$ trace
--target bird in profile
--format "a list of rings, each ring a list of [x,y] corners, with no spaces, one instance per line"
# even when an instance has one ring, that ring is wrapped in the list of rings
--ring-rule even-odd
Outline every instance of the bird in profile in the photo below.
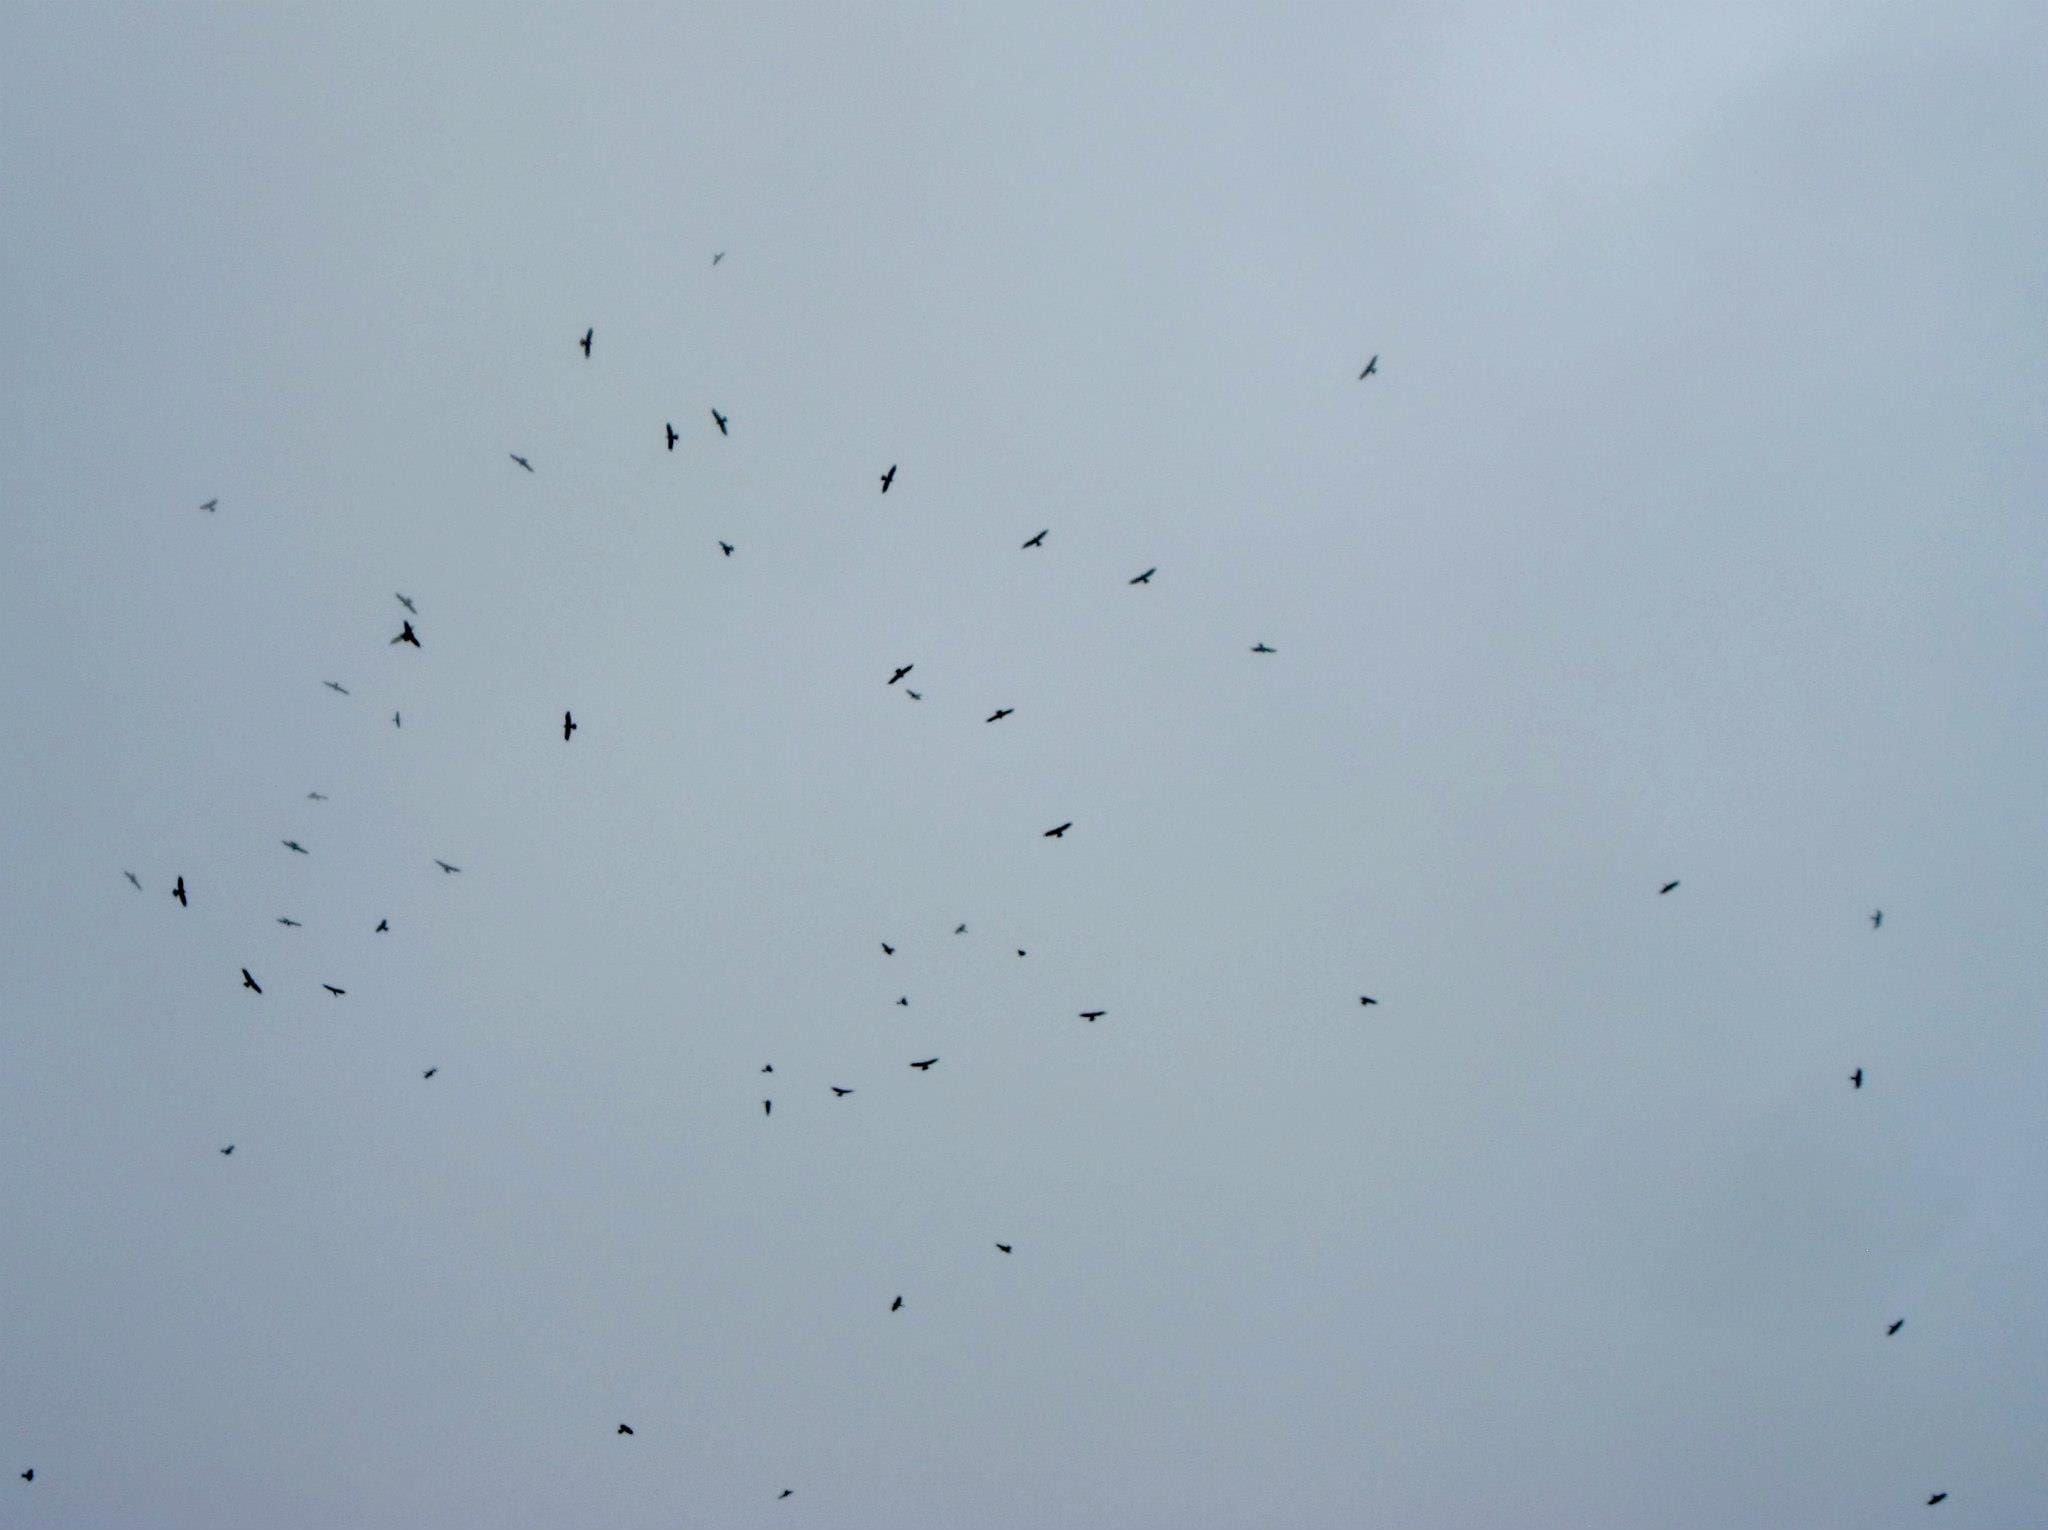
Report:
[[[1886,1329],[1887,1336],[1894,1336],[1901,1330],[1904,1325],[1905,1320],[1902,1318],[1892,1322]]]
[[[1064,834],[1072,827],[1072,821],[1069,821],[1043,832],[1042,837],[1057,838],[1063,838]]]
[[[1265,643],[1261,642],[1253,646],[1251,650],[1253,653],[1266,654],[1270,654],[1277,651]]]
[[[850,1088],[845,1088],[838,1086],[829,1086],[834,1094],[839,1097],[843,1097],[849,1095],[854,1091]]]
[[[345,995],[346,990],[324,982],[321,986],[332,995],[337,997]]]
[[[388,919],[381,919],[373,931],[373,933],[381,933],[389,931]]]
[[[587,360],[590,358],[594,336],[594,327],[586,329],[586,334],[578,342]]]
[[[964,923],[957,925],[954,933],[957,935],[967,933],[967,925]]]
[[[1000,1242],[993,1245],[1000,1251],[1006,1254],[1012,1253],[1012,1245],[1001,1243]]]
[[[936,1056],[929,1059],[911,1062],[908,1066],[921,1071],[927,1071],[940,1059]]]
[[[793,1490],[787,1489],[783,1489],[778,1496],[779,1499],[785,1499],[793,1494]]]
[[[634,1430],[628,1425],[624,1423],[620,1423],[617,1428],[617,1435],[630,1436],[634,1434]]]
[[[1149,584],[1156,571],[1156,565],[1127,581],[1129,585]]]
[[[296,853],[306,855],[310,853],[300,844],[294,840],[286,840],[281,842],[285,847]]]
[[[1008,708],[999,708],[986,719],[985,723],[992,723],[1012,714],[1014,709]]]
[[[1096,1011],[1079,1012],[1079,1017],[1092,1023],[1107,1013],[1103,1010],[1094,1010]]]
[[[401,633],[390,640],[390,644],[408,643],[417,648],[422,646],[409,620],[404,621]]]
[[[126,879],[134,886],[136,890],[142,890],[141,885],[135,874],[130,871],[124,869],[123,874]]]
[[[431,1080],[438,1072],[438,1067],[434,1066],[424,1070],[422,1076],[423,1080]]]
[[[1022,544],[1020,550],[1026,550],[1042,546],[1050,528],[1046,528]]]
[[[1659,895],[1666,895],[1680,886],[1680,881],[1674,880],[1660,887],[1659,891]]]
[[[1024,949],[1020,948],[1016,950],[1016,955],[1020,958],[1026,957],[1027,953]]]
[[[327,680],[322,683],[328,688],[344,695],[348,695],[352,694],[348,689],[337,682]]]
[[[1927,1506],[1934,1506],[1945,1500],[1948,1495],[1945,1491],[1932,1494],[1927,1501]]]
[[[1370,996],[1361,995],[1359,1001],[1362,1006],[1370,1006],[1378,1004],[1378,1000]]]
[[[732,554],[734,550],[733,544],[728,543],[720,540],[718,544],[724,556],[729,558]]]
[[[672,453],[679,438],[671,422],[665,422],[667,450]]]
[[[1863,1070],[1859,1067],[1849,1076],[1853,1089],[1860,1090],[1863,1085]]]
[[[772,1100],[764,1099],[763,1102],[764,1115],[768,1115],[772,1114]]]
[[[222,1156],[231,1156],[235,1149],[235,1144],[231,1143],[223,1147],[218,1150]]]
[[[1880,928],[1883,921],[1883,911],[1881,910],[1874,910],[1870,917],[1873,929]]]
[[[899,998],[896,1002],[899,1007],[908,1007],[907,995]]]
[[[508,453],[512,460],[530,473],[535,472],[529,461],[520,455]]]
[[[19,1474],[21,1479],[26,1482],[33,1482],[35,1473],[33,1468],[29,1468]]]
[[[901,1309],[903,1305],[903,1299],[901,1295],[897,1295],[892,1303],[890,1310],[893,1312]]]
[[[887,683],[892,686],[902,679],[914,669],[914,663],[902,666],[896,669]]]
[[[245,967],[240,969],[244,987],[260,995],[263,991],[246,967]]]
[[[395,728],[402,727],[402,720],[400,712],[394,711],[392,720]]]
[[[715,253],[711,263],[714,267],[721,262],[725,255],[725,251],[720,251]]]
[[[762,1066],[761,1073],[772,1073],[774,1070],[772,1064]]]
[[[895,948],[884,941],[880,946],[885,955],[893,955]]]
[[[433,862],[445,873],[451,874],[460,872],[462,868],[453,865],[441,860],[437,859]]]
[[[396,593],[396,599],[412,614],[417,614],[416,606],[412,599],[401,593]]]
[[[177,878],[171,895],[183,906],[189,907],[186,891],[182,875]]]
[[[323,801],[328,800],[326,795],[316,791],[312,791],[307,794],[307,800]]]
[[[563,740],[568,741],[577,727],[570,712],[565,710],[562,726]]]
[[[727,427],[728,419],[713,407],[710,412],[722,437],[729,434]]]
[[[1358,380],[1362,380],[1376,373],[1379,356],[1375,353],[1361,372]]]
[[[203,503],[200,507],[203,511],[212,512],[217,511],[217,497]]]
[[[289,927],[302,927],[301,922],[291,918],[283,916],[279,916],[276,921],[281,925]]]
[[[914,701],[921,701],[923,698],[923,693],[906,688],[906,695]]]

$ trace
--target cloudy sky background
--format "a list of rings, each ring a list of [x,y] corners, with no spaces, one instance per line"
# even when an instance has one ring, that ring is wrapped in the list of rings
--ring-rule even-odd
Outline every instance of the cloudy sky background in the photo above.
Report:
[[[2044,459],[2048,23],[2036,6],[1441,7],[991,12],[980,8],[8,7],[0,63],[0,687],[0,928],[0,1524],[25,1527],[1328,1526],[2014,1526],[2048,1505],[2048,1055],[2043,1055]],[[391,647],[401,590],[425,647]]]

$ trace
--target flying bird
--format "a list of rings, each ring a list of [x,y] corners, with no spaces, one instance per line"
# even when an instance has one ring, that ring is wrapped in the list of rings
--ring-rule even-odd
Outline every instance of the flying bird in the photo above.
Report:
[[[722,436],[728,435],[727,424],[727,418],[714,408],[710,412]]]
[[[281,925],[289,927],[302,927],[300,921],[288,917],[280,916],[275,921]]]
[[[772,1064],[764,1065],[760,1071],[763,1073],[772,1073],[774,1070]]]
[[[1103,1010],[1094,1010],[1096,1011],[1079,1012],[1079,1017],[1092,1023],[1107,1013]]]
[[[898,1006],[907,1007],[907,996],[903,997],[899,997],[898,1001],[896,1001]]]
[[[263,991],[246,967],[240,969],[243,981],[243,986],[260,995]]]
[[[1062,838],[1067,830],[1072,827],[1072,821],[1069,821],[1043,832],[1042,837]]]
[[[630,1436],[634,1434],[633,1430],[628,1424],[620,1423],[617,1428],[617,1435]]]
[[[672,422],[665,422],[665,427],[667,446],[668,451],[673,452],[679,437],[673,426]]]
[[[1376,374],[1377,364],[1379,358],[1376,352],[1361,372],[1358,380],[1363,380],[1368,377]]]
[[[222,1156],[231,1156],[235,1149],[235,1144],[232,1143],[223,1147],[218,1150]]]
[[[721,251],[715,253],[712,262],[713,267],[724,258],[725,252]]]
[[[312,791],[307,794],[307,800],[323,801],[328,800],[326,795],[316,791]]]
[[[920,1061],[915,1061],[909,1064],[912,1068],[923,1071],[927,1071],[939,1060],[938,1056]]]
[[[420,642],[409,620],[404,621],[401,633],[390,640],[390,644],[408,643],[417,648],[421,646]]]
[[[1014,709],[1006,708],[999,708],[986,719],[985,723],[991,723],[1012,714]]]
[[[1663,885],[1659,890],[1659,895],[1665,895],[1674,890],[1680,886],[1680,881],[1674,880]]]
[[[1948,1495],[1945,1491],[1932,1494],[1927,1501],[1927,1506],[1934,1506],[1945,1500]]]
[[[1359,1001],[1362,1006],[1370,1006],[1378,1004],[1378,1000],[1370,996],[1361,995]]]
[[[1021,545],[1020,551],[1042,546],[1049,528],[1043,530]]]
[[[1262,642],[1253,646],[1251,651],[1255,653],[1268,654],[1276,652],[1276,650]]]
[[[772,1100],[763,1099],[764,1116],[772,1114]]]
[[[895,670],[887,683],[892,686],[905,677],[914,667],[914,663],[902,666]]]
[[[1863,1085],[1863,1071],[1859,1066],[1849,1077],[1854,1089],[1860,1090]]]
[[[136,890],[142,890],[140,882],[132,871],[124,870],[123,875],[134,886]]]
[[[956,926],[955,935],[967,933],[967,925],[963,923]]]
[[[424,1070],[422,1076],[423,1080],[430,1080],[438,1073],[438,1067],[434,1066]]]
[[[304,855],[309,854],[307,850],[295,840],[286,840],[281,842],[285,847],[297,853]]]
[[[218,502],[216,498],[203,503],[200,507],[203,511],[212,512],[216,511]]]
[[[380,919],[379,924],[374,928],[373,933],[389,932],[388,919]]]
[[[881,490],[883,494],[887,493],[892,483],[898,467],[893,463],[891,467],[887,472],[880,476]]]
[[[347,688],[336,682],[327,680],[322,683],[328,688],[344,695],[352,694]]]
[[[1905,1320],[1902,1318],[1891,1323],[1886,1330],[1887,1336],[1892,1336],[1897,1334],[1901,1330],[1904,1325]]]
[[[344,996],[347,991],[330,984],[323,983],[321,986],[333,996]]]
[[[397,593],[395,598],[412,614],[417,614],[417,610],[413,600],[401,593]]]
[[[1873,929],[1881,927],[1883,919],[1883,913],[1881,909],[1873,911],[1870,917]]]
[[[908,697],[914,701],[921,701],[923,697],[922,693],[906,687],[906,693]]]
[[[843,1088],[839,1086],[829,1086],[834,1094],[839,1097],[843,1097],[854,1092],[851,1088]]]
[[[1016,955],[1021,958],[1025,957],[1028,953],[1022,948],[1016,950]]]
[[[520,455],[508,453],[512,460],[530,473],[535,472],[529,461]]]
[[[1131,585],[1148,584],[1156,572],[1156,565],[1127,581]]]
[[[723,555],[729,558],[732,554],[734,550],[733,544],[728,543],[720,540],[718,544],[722,551]]]
[[[787,1489],[783,1489],[778,1496],[779,1499],[785,1499],[793,1494],[793,1490]]]
[[[902,1295],[897,1295],[892,1303],[890,1310],[893,1312],[901,1309],[903,1302]]]
[[[881,948],[885,955],[893,955],[895,948],[883,941]]]
[[[21,1479],[26,1482],[33,1482],[35,1473],[33,1468],[29,1468],[19,1474]]]
[[[571,712],[565,710],[562,726],[563,737],[564,741],[569,741],[572,734],[576,729],[578,725],[574,723]]]
[[[183,906],[189,907],[182,875],[177,878],[171,895]]]
[[[393,719],[394,727],[402,727],[402,721],[400,712],[394,710]]]
[[[1012,1245],[1001,1243],[996,1243],[995,1247],[1006,1255],[1012,1253]]]
[[[438,859],[433,862],[446,873],[459,873],[462,868],[450,864]]]
[[[590,359],[594,334],[594,327],[587,329],[584,337],[578,342],[587,359]]]

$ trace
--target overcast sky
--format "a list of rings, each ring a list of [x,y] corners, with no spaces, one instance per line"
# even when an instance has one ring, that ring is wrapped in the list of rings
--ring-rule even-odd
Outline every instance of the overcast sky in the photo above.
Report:
[[[2048,1506],[2048,1163],[2044,908],[2048,20],[2037,5],[1183,7],[124,7],[8,4],[0,30],[0,791],[0,1526],[190,1530],[367,1527],[1667,1527],[2017,1526]]]

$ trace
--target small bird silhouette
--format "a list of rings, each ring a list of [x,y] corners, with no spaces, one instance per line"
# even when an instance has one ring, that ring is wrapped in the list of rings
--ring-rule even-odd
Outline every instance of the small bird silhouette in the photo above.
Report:
[[[884,495],[888,492],[898,467],[893,463],[891,468],[880,477],[881,491]]]
[[[893,955],[895,948],[885,942],[881,942],[881,948],[885,955]]]
[[[724,556],[729,558],[732,554],[734,550],[733,544],[728,543],[720,540],[718,544]]]
[[[1020,958],[1026,957],[1027,953],[1024,949],[1020,948],[1016,950],[1016,955]]]
[[[772,1100],[763,1099],[764,1116],[772,1114]]]
[[[1079,1017],[1092,1023],[1106,1014],[1105,1010],[1094,1010],[1096,1011],[1079,1012]]]
[[[902,666],[896,669],[887,683],[892,686],[902,679],[914,669],[914,663]]]
[[[581,338],[579,344],[587,359],[590,359],[594,334],[594,328],[587,328],[585,336]]]
[[[577,727],[570,712],[565,710],[562,726],[564,741],[569,741],[571,736]]]
[[[999,708],[986,719],[985,723],[991,723],[1012,714],[1014,709],[1008,708]]]
[[[33,1482],[35,1474],[34,1469],[30,1468],[25,1470],[19,1474],[22,1480],[26,1482]],[[211,508],[210,504],[209,506],[202,508]]]
[[[1870,917],[1873,929],[1880,928],[1883,921],[1883,911],[1881,909],[1873,911]]]
[[[316,791],[312,791],[307,794],[307,800],[323,801],[328,800],[326,795]]]
[[[330,984],[323,983],[321,986],[333,996],[345,996],[346,990]]]
[[[401,715],[398,711],[394,711],[393,718],[394,727],[402,727],[402,722]]]
[[[231,1143],[223,1147],[218,1150],[222,1156],[230,1156],[235,1150],[235,1144]]]
[[[1361,995],[1359,1001],[1362,1006],[1370,1006],[1378,1004],[1378,1000],[1370,996]]]
[[[402,593],[398,593],[395,598],[412,614],[417,614],[416,606],[412,600]]]
[[[241,968],[241,974],[243,981],[243,986],[260,995],[263,991],[247,968]]]
[[[1148,584],[1156,572],[1156,565],[1127,581],[1131,585]]]
[[[923,1071],[928,1071],[940,1058],[936,1057],[920,1061],[915,1061],[909,1064],[912,1068]]]
[[[215,498],[203,503],[200,507],[203,511],[212,512],[216,511],[218,500]]]
[[[1378,355],[1374,354],[1359,375],[1359,380],[1363,380],[1368,377],[1375,374],[1377,369]]]
[[[634,1434],[633,1428],[624,1423],[620,1423],[617,1428],[617,1435],[630,1436]]]
[[[373,931],[374,933],[389,932],[388,919],[381,919]]]
[[[171,895],[183,906],[189,907],[186,891],[182,875],[177,878]]]
[[[301,844],[294,840],[286,840],[280,842],[287,848],[302,855],[310,854]]]
[[[996,1243],[994,1246],[1000,1251],[1006,1254],[1012,1253],[1012,1245],[1001,1243]]]
[[[1674,880],[1663,885],[1659,890],[1659,895],[1665,895],[1674,890],[1680,886],[1680,881]]]
[[[322,683],[328,688],[344,695],[348,695],[352,694],[347,688],[336,682],[327,680]]]
[[[898,1006],[907,1007],[908,1003],[907,996],[905,997],[899,997],[898,1001],[896,1001]]]
[[[785,1499],[793,1494],[793,1490],[787,1489],[783,1489],[778,1496],[779,1499]]]
[[[715,253],[712,262],[713,267],[724,258],[725,252],[721,251]]]
[[[126,879],[134,886],[136,890],[142,890],[141,884],[135,874],[130,871],[124,869],[123,874]]]
[[[279,916],[276,921],[281,925],[289,927],[302,927],[301,922],[291,918],[283,916]]]
[[[1932,1494],[1927,1501],[1927,1506],[1934,1506],[1945,1500],[1948,1495],[1945,1491]]]
[[[1902,1318],[1891,1323],[1886,1330],[1887,1336],[1892,1336],[1897,1334],[1901,1330],[1904,1325],[1905,1320]]]
[[[508,453],[512,460],[530,473],[535,472],[529,461],[520,455]]]
[[[967,933],[967,925],[964,923],[957,925],[954,932],[956,935]]]
[[[422,646],[409,620],[403,621],[402,632],[390,640],[390,644],[408,643],[417,648]]]
[[[841,1097],[849,1095],[854,1091],[850,1088],[843,1088],[839,1086],[829,1086],[835,1095]]]
[[[1049,529],[1047,527],[1023,544],[1019,550],[1025,550],[1042,546]]]
[[[438,1067],[434,1066],[424,1070],[422,1076],[423,1080],[430,1080],[438,1073]]]
[[[901,1309],[903,1305],[903,1299],[901,1295],[897,1295],[892,1303],[890,1310],[893,1312]]]
[[[453,865],[441,860],[437,859],[433,862],[445,873],[451,874],[460,872],[462,868]]]
[[[679,437],[673,426],[672,422],[665,422],[665,427],[667,446],[668,451],[673,452]]]
[[[918,691],[906,688],[905,694],[914,701],[921,701],[924,695]]]
[[[761,1073],[771,1073],[774,1071],[772,1063],[762,1066]]]
[[[1270,654],[1277,651],[1263,642],[1253,645],[1251,652],[1262,654]]]
[[[729,434],[727,427],[728,419],[713,407],[710,412],[722,437]]]
[[[1854,1089],[1860,1090],[1863,1085],[1863,1071],[1859,1066],[1849,1077]]]

